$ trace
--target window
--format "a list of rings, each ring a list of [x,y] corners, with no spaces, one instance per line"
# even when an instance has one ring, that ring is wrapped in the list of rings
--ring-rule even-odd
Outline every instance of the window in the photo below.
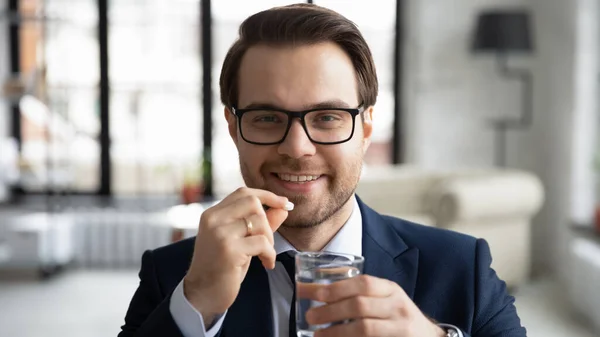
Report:
[[[201,2],[197,0],[19,0],[19,42],[21,77],[27,93],[19,102],[21,109],[21,181],[26,193],[46,191],[99,193],[101,172],[110,167],[112,174],[110,187],[113,195],[178,194],[187,178],[200,175],[203,147],[203,134],[201,22]],[[394,59],[396,0],[380,0],[376,5],[360,0],[315,0],[316,4],[336,10],[355,22],[363,33],[373,52],[380,82],[380,90],[375,112],[375,130],[372,144],[366,158],[367,165],[391,164],[395,97],[394,89],[395,71]],[[219,95],[219,76],[225,54],[237,37],[239,25],[248,16],[261,10],[298,2],[282,0],[215,0],[211,2],[212,40],[212,52],[212,159],[215,196],[222,197],[243,183],[239,170],[237,151],[229,136]],[[100,120],[100,50],[98,9],[108,1],[108,51],[110,144],[101,141],[102,127]],[[110,147],[108,163],[101,156]]]
[[[98,96],[98,45],[96,36],[97,16],[95,1],[91,0],[72,1],[50,0],[46,1],[22,0],[19,5],[21,27],[19,40],[20,48],[21,80],[25,87],[25,95],[20,99],[22,147],[21,154],[21,184],[26,191],[96,191],[99,181],[99,145],[97,138],[99,131],[99,121],[96,111]]]
[[[200,5],[197,1],[174,0],[110,0],[109,14],[109,76],[111,85],[110,104],[111,157],[112,173],[112,192],[117,195],[162,194],[175,194],[182,186],[187,173],[196,173],[202,150],[202,119],[201,92],[202,84],[200,43]]]

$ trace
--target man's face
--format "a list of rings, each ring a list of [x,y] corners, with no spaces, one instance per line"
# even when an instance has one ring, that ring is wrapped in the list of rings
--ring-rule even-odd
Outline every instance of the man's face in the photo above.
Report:
[[[299,119],[295,119],[283,143],[275,145],[253,145],[243,140],[238,129],[237,119],[229,110],[225,111],[230,133],[238,149],[242,175],[248,187],[267,190],[287,198],[295,204],[295,208],[289,215],[283,226],[290,227],[309,227],[317,225],[330,218],[347,202],[354,192],[360,176],[364,154],[369,144],[372,128],[372,107],[365,111],[364,123],[359,115],[355,119],[356,126],[352,139],[342,144],[330,145],[315,144],[309,139]],[[313,45],[289,47],[256,46],[249,49],[242,60],[239,73],[239,96],[237,108],[242,109],[258,104],[264,104],[286,110],[296,111],[309,109],[319,104],[335,101],[338,108],[356,108],[360,105],[357,89],[357,82],[354,68],[350,59],[341,48],[331,42]],[[316,180],[300,182],[315,176],[319,176]]]

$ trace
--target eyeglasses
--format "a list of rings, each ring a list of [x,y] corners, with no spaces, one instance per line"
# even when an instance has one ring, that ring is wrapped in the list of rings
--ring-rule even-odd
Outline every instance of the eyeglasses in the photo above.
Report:
[[[288,134],[294,118],[299,118],[308,137],[313,143],[330,145],[344,143],[352,138],[355,127],[355,117],[363,111],[362,107],[353,109],[343,108],[322,108],[299,111],[288,111],[280,109],[266,108],[237,109],[233,106],[232,111],[238,118],[238,124],[242,138],[249,143],[259,145],[273,145],[282,143]]]

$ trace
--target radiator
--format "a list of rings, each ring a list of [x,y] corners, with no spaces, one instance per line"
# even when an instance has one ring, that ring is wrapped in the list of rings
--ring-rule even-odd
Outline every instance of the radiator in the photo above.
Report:
[[[97,210],[89,212],[79,212],[75,213],[74,239],[75,243],[75,254],[74,263],[78,266],[86,268],[139,268],[142,255],[144,251],[169,244],[171,237],[171,231],[166,214],[121,211],[115,210]]]

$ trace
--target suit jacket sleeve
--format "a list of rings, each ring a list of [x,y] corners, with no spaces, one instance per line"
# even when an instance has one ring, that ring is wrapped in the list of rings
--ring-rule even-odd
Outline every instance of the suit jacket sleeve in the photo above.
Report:
[[[139,275],[140,283],[132,299],[125,318],[125,324],[121,328],[122,330],[117,337],[155,337],[164,336],[183,337],[171,314],[169,305],[172,293],[164,294],[159,285],[153,254],[150,250],[143,253],[141,269]]]
[[[463,332],[464,337],[526,337],[526,330],[521,325],[514,303],[514,298],[508,294],[505,282],[501,281],[491,266],[492,259],[488,244],[485,240],[479,239],[476,244],[475,265],[475,306],[473,326],[471,335]]]

